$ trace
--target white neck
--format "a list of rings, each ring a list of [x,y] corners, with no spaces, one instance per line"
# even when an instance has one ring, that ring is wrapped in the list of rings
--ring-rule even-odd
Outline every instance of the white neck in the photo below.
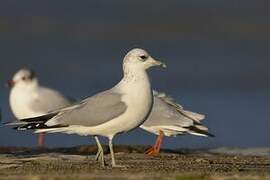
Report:
[[[21,83],[15,84],[15,86],[11,89],[10,96],[10,100],[9,98],[11,108],[15,116],[19,119],[27,118],[32,116],[36,116],[39,114],[34,113],[31,109],[30,110],[28,104],[32,102],[33,101],[33,97],[35,97],[35,92],[38,87],[39,87],[37,81],[26,84],[27,83]]]
[[[123,70],[124,74],[123,78],[122,79],[116,86],[117,87],[122,87],[119,89],[125,89],[125,87],[131,88],[132,86],[134,92],[136,90],[139,95],[141,91],[145,89],[147,91],[151,91],[151,84],[147,73],[144,69],[137,67],[132,67],[124,66]]]
[[[37,80],[32,80],[31,82],[25,83],[21,82],[23,83],[19,83],[15,84],[15,86],[11,89],[16,89],[27,90],[25,91],[35,89],[40,86],[39,85],[39,84]]]

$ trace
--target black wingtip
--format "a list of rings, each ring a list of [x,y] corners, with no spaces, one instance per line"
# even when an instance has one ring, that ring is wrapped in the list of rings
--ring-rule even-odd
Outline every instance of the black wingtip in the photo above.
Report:
[[[208,133],[207,136],[210,137],[215,138],[216,136],[214,134]]]
[[[35,130],[44,129],[59,128],[68,127],[67,125],[63,125],[47,126],[46,124],[42,123],[38,123],[32,122],[33,123],[28,123],[24,125],[20,126],[13,127],[12,129],[20,131],[29,130]]]
[[[14,127],[11,129],[15,130],[18,130],[19,127]]]
[[[17,126],[18,127],[14,127],[12,128],[13,130],[24,131],[28,129],[26,128],[25,128]]]
[[[192,127],[188,127],[188,129],[196,133],[197,133],[208,136],[209,137],[215,137],[215,135],[208,132],[208,131],[200,129],[195,126],[190,126]]]
[[[34,122],[38,121],[45,122],[57,115],[59,113],[50,113],[52,114],[48,114],[40,116],[30,118],[22,119],[19,121],[28,122]]]

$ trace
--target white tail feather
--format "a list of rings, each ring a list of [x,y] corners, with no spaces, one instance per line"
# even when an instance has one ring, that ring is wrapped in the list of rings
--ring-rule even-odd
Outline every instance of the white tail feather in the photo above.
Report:
[[[208,137],[208,135],[198,133],[190,131],[189,130],[189,134],[196,135],[197,136]]]
[[[205,115],[204,115],[197,113],[185,110],[184,109],[184,113],[188,116],[197,121],[201,121],[201,120],[205,119]]]
[[[202,125],[195,125],[195,127],[203,131],[207,131],[210,130],[206,127]]]

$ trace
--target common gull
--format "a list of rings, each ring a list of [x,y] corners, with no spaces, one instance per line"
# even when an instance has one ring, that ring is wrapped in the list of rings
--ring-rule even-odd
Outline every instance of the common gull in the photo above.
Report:
[[[157,155],[160,151],[161,144],[164,136],[175,136],[185,134],[190,134],[200,136],[205,136],[205,137],[209,136],[213,137],[213,135],[208,132],[208,128],[204,126],[201,122],[205,117],[204,115],[185,110],[180,104],[176,103],[174,99],[164,93],[160,93],[154,90],[154,102],[152,110],[148,118],[140,127],[145,130],[151,133],[158,135],[158,137],[155,144],[152,148],[148,149],[146,153],[150,155]]]
[[[154,66],[160,66],[165,67],[165,64],[152,58],[145,50],[139,49],[134,49],[128,52],[123,61],[123,77],[119,83],[109,90],[101,92],[80,102],[68,107],[50,113],[43,116],[21,120],[27,124],[16,127],[16,129],[21,130],[35,129],[35,132],[60,132],[70,134],[76,134],[84,136],[93,135],[95,136],[97,141],[99,150],[98,149],[99,156],[102,161],[102,165],[104,165],[103,149],[98,140],[97,136],[103,136],[108,138],[111,157],[113,167],[117,167],[115,160],[112,141],[115,135],[129,131],[141,125],[147,118],[152,108],[153,102],[153,94],[148,76],[146,70]]]

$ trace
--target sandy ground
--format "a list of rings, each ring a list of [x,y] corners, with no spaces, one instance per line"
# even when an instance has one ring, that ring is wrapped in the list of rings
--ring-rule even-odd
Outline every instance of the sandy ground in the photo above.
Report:
[[[213,179],[270,179],[270,156],[253,156],[231,155],[219,154],[203,150],[190,151],[186,150],[173,151],[165,150],[159,155],[154,157],[148,156],[143,153],[148,147],[144,146],[115,146],[117,163],[126,167],[120,168],[111,168],[110,164],[110,158],[109,153],[105,156],[109,166],[102,168],[99,163],[95,162],[94,157],[96,150],[96,146],[79,146],[81,147],[68,148],[48,149],[40,150],[24,148],[0,148],[0,179],[90,179],[174,179],[178,180]],[[108,153],[108,147],[105,147],[107,153]]]

